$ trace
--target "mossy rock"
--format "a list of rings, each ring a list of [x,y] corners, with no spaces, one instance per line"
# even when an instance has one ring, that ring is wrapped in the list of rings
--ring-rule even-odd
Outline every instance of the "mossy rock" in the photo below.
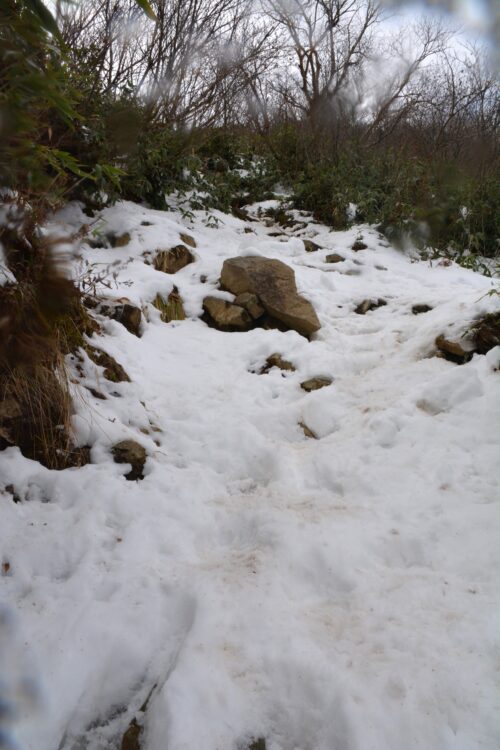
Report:
[[[168,323],[174,320],[184,320],[186,317],[183,304],[183,301],[178,291],[177,287],[174,287],[166,301],[159,292],[154,299],[153,304],[160,312],[161,320]]]
[[[104,368],[103,374],[106,379],[114,383],[123,382],[130,382],[130,379],[122,366],[110,355],[102,350],[87,344],[84,344],[83,348],[91,360],[96,364]]]

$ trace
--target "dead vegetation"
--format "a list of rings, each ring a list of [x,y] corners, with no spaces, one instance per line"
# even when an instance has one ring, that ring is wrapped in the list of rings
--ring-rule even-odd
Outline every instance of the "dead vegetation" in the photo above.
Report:
[[[4,229],[1,237],[9,270],[16,279],[0,288],[0,449],[16,444],[25,456],[38,461],[52,470],[81,465],[88,461],[88,450],[76,447],[73,442],[71,426],[72,404],[64,356],[82,346],[84,333],[91,333],[96,327],[81,304],[80,295],[71,280],[65,277],[54,255],[52,246],[38,237],[35,226],[28,235],[24,225],[22,234],[13,229]]]

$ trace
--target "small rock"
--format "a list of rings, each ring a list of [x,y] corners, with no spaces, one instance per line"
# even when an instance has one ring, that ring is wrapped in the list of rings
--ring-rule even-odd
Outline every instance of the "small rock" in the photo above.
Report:
[[[208,296],[203,301],[203,308],[217,329],[228,331],[244,331],[248,330],[252,327],[253,323],[252,317],[244,308],[222,299]]]
[[[140,336],[141,326],[141,312],[138,307],[127,302],[113,306],[109,317],[121,323],[129,332],[134,334],[134,336]],[[101,308],[98,312],[104,312]]]
[[[309,239],[303,239],[303,241],[304,247],[306,252],[315,252],[322,249],[318,244]]]
[[[332,384],[333,380],[332,378],[326,377],[317,376],[304,381],[300,384],[302,389],[308,392],[311,392],[322,388],[328,386]]]
[[[294,371],[296,369],[292,363],[282,358],[281,354],[277,353],[273,353],[268,357],[264,366],[259,373],[266,374],[274,367],[278,368],[285,371]]]
[[[318,436],[302,421],[298,423],[307,438],[315,439],[318,440]]]
[[[129,244],[131,239],[131,236],[129,232],[125,232],[119,235],[113,232],[106,233],[106,236],[112,248],[123,247]]]
[[[416,304],[412,306],[412,313],[415,315],[422,314],[430,311],[434,308],[426,304]]]
[[[371,299],[367,299],[363,301],[356,307],[354,313],[362,315],[366,314],[366,312],[374,310],[378,308],[387,304],[386,300],[380,298],[376,300]]]
[[[89,345],[85,345],[84,349],[91,360],[96,364],[104,368],[103,374],[106,379],[116,383],[119,382],[131,382],[129,377],[123,368],[112,356],[100,349]],[[105,398],[102,394],[97,398]]]
[[[353,243],[352,248],[352,250],[356,252],[362,250],[367,249],[367,245],[363,242],[361,240],[357,240]]]
[[[195,258],[185,245],[179,245],[168,250],[161,250],[157,252],[154,261],[154,265],[155,269],[169,274],[174,274],[189,264],[194,262]]]
[[[144,221],[141,222],[141,226],[151,226],[153,225],[152,222],[144,220]]]
[[[325,262],[330,263],[337,263],[345,261],[344,257],[337,253],[333,253],[328,255],[327,255],[325,259]]]
[[[124,464],[131,464],[131,471],[124,476],[128,480],[138,480],[144,478],[143,471],[146,459],[146,452],[145,448],[134,440],[124,440],[113,446],[112,451],[115,463]]]
[[[467,362],[471,359],[473,352],[471,348],[468,348],[470,342],[464,340],[463,344],[456,341],[447,340],[444,335],[441,335],[436,338],[435,343],[438,349],[445,358],[458,364],[463,364]]]
[[[248,227],[244,227],[243,232],[247,234],[251,234],[249,233],[255,234],[255,232],[252,228]]]
[[[234,301],[234,304],[242,307],[247,310],[253,319],[256,320],[262,316],[266,312],[261,304],[257,295],[246,292],[237,296]]]
[[[196,242],[192,236],[182,233],[180,233],[180,238],[184,244],[189,246],[193,248],[196,248],[197,246]]]

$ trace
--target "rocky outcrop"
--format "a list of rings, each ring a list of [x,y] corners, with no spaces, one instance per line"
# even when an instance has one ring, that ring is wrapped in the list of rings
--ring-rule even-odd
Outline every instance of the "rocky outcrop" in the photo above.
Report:
[[[186,246],[181,244],[168,250],[160,250],[156,253],[153,264],[156,270],[170,274],[174,274],[189,264],[194,262],[195,260],[194,256]]]
[[[322,388],[331,385],[334,379],[327,377],[317,376],[304,381],[300,384],[302,389],[307,392],[311,392]]]
[[[240,306],[219,298],[208,296],[203,301],[203,309],[208,317],[207,321],[220,330],[227,331],[245,331],[250,329],[253,325],[253,319],[247,310]]]
[[[112,451],[115,463],[131,465],[131,470],[124,476],[128,480],[138,480],[144,478],[143,471],[146,459],[146,451],[144,447],[134,440],[124,440],[113,446]]]
[[[268,315],[286,326],[297,331],[305,336],[310,336],[321,327],[315,311],[311,303],[297,293],[294,271],[287,265],[279,260],[265,258],[257,256],[245,256],[226,260],[223,265],[221,277],[221,283],[224,288],[237,296],[246,293],[256,294]]]

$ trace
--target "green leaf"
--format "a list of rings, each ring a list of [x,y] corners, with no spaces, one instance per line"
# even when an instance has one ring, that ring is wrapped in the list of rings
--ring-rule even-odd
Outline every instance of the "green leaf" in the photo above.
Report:
[[[150,19],[156,21],[157,17],[151,7],[150,3],[146,0],[136,0],[136,2]]]
[[[60,40],[61,38],[60,33],[56,22],[52,14],[41,0],[25,0],[26,5],[38,19],[43,28],[44,28]]]

